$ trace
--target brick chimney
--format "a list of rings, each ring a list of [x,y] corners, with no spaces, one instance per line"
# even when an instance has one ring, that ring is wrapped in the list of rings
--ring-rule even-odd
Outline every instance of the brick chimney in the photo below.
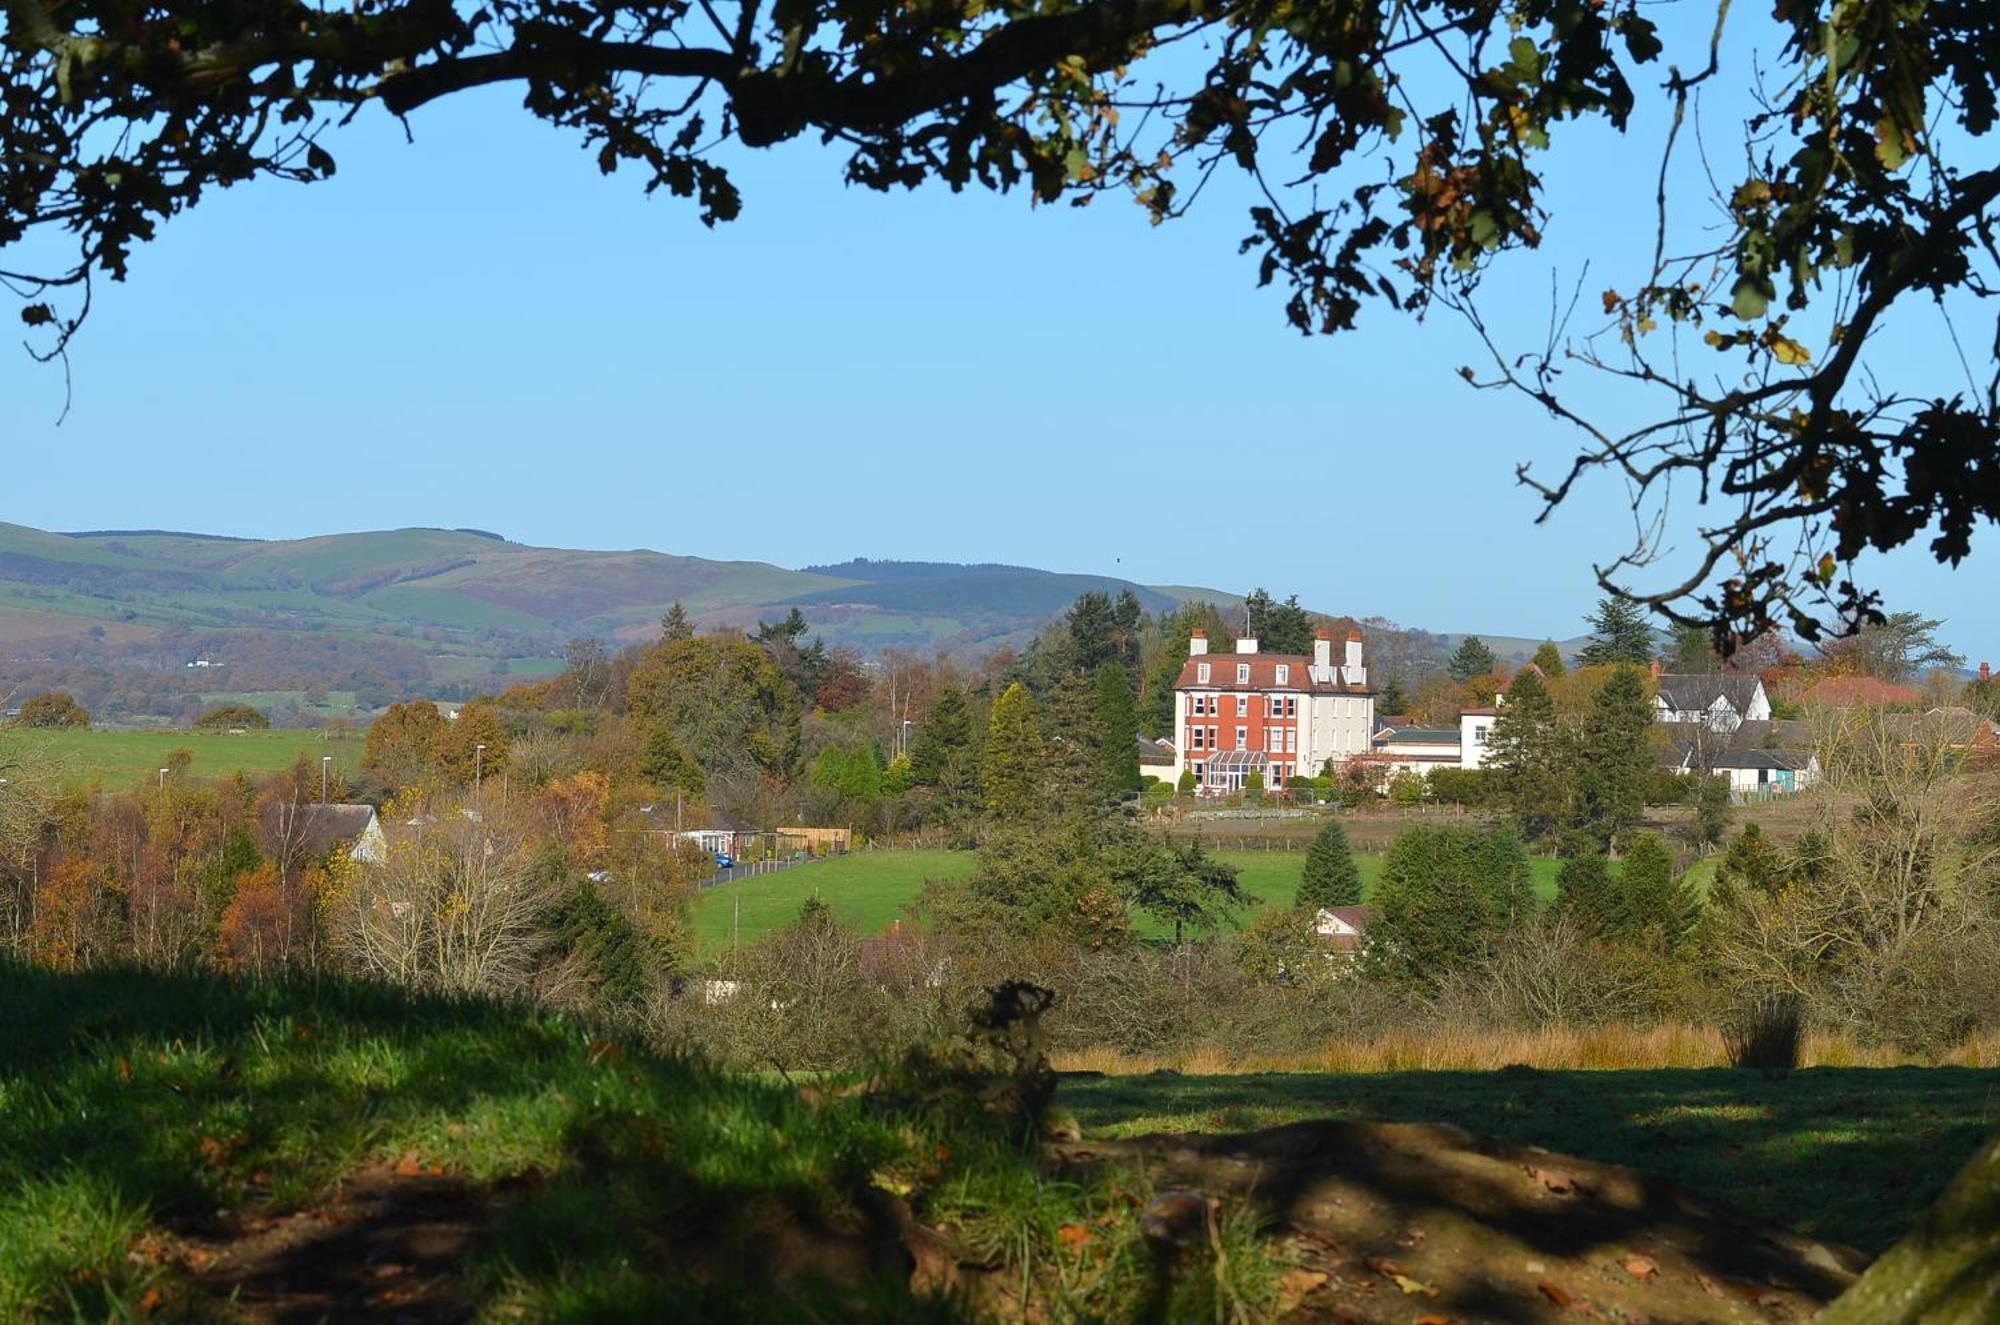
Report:
[[[1208,654],[1208,643],[1204,629],[1194,628],[1191,633],[1189,648],[1189,656],[1198,656]]]

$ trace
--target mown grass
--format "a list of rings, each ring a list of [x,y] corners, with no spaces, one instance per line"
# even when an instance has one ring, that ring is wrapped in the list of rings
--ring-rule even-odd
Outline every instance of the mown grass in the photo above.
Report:
[[[1060,1098],[1092,1135],[1123,1136],[1162,1132],[1239,1130],[1315,1118],[1440,1122],[1666,1176],[1685,1189],[1726,1200],[1754,1215],[1813,1236],[1878,1252],[1907,1231],[2000,1120],[2000,1069],[1899,1067],[1806,1069],[1780,1080],[1726,1068],[1696,1070],[1548,1071],[1521,1068],[1474,1072],[1411,1071],[1365,1074],[1277,1073],[1199,1076],[1168,1073],[1065,1081]]]
[[[696,948],[705,955],[725,951],[734,943],[749,944],[796,919],[805,901],[817,895],[845,923],[866,934],[877,934],[899,919],[908,922],[907,909],[929,880],[963,879],[977,867],[975,853],[942,849],[863,851],[722,885],[703,894],[694,904],[692,920]],[[1241,923],[1249,923],[1265,908],[1290,906],[1305,862],[1303,851],[1217,851],[1218,857],[1237,867],[1240,886],[1258,902],[1238,913]],[[1537,858],[1532,862],[1537,890],[1545,897],[1554,896],[1557,861]],[[1379,877],[1384,857],[1379,854],[1356,854],[1365,894]],[[1172,927],[1141,917],[1137,929],[1147,937],[1168,937]]]
[[[173,751],[185,749],[194,756],[186,776],[212,779],[241,771],[255,778],[285,769],[303,754],[316,765],[321,756],[332,755],[336,772],[346,774],[358,770],[364,749],[359,740],[330,741],[314,730],[273,730],[236,733],[175,730],[139,731],[105,729],[0,732],[15,758],[65,783],[84,784],[99,782],[108,790],[121,790],[154,777]]]

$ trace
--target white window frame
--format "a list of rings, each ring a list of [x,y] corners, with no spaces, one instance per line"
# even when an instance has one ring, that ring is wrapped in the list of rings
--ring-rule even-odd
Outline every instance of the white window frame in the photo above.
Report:
[[[1239,663],[1237,666],[1237,684],[1248,684],[1250,679],[1250,665],[1247,663]]]
[[[1241,751],[1248,750],[1248,726],[1236,726],[1236,734],[1235,749]]]
[[[1280,686],[1289,685],[1289,666],[1285,664],[1277,664],[1275,671],[1275,683]]]
[[[1211,673],[1211,665],[1207,663],[1199,663],[1197,666],[1197,679],[1198,683],[1206,684],[1210,681]]]
[[[1241,717],[1250,715],[1250,697],[1246,694],[1238,694],[1236,698],[1236,716]]]

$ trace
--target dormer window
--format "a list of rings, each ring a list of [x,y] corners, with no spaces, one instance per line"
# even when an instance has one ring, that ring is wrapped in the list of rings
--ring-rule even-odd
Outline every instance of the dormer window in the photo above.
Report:
[[[1285,664],[1277,664],[1275,671],[1275,684],[1282,686],[1289,684],[1289,666]]]
[[[1211,665],[1206,663],[1197,664],[1197,682],[1203,684],[1209,683],[1211,678]]]
[[[1237,675],[1236,679],[1238,684],[1248,684],[1250,679],[1250,665],[1246,663],[1239,663],[1237,666]]]

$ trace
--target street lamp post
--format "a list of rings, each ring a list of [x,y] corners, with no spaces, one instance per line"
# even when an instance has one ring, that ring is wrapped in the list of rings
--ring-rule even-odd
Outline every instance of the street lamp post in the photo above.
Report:
[[[168,775],[169,769],[163,767],[158,770],[158,786],[163,789],[165,777]]]
[[[475,797],[477,797],[480,787],[483,769],[483,753],[487,746],[482,743],[475,746]]]
[[[322,771],[321,803],[326,804],[328,796],[328,784],[330,767],[332,756],[323,756],[321,761]]]

